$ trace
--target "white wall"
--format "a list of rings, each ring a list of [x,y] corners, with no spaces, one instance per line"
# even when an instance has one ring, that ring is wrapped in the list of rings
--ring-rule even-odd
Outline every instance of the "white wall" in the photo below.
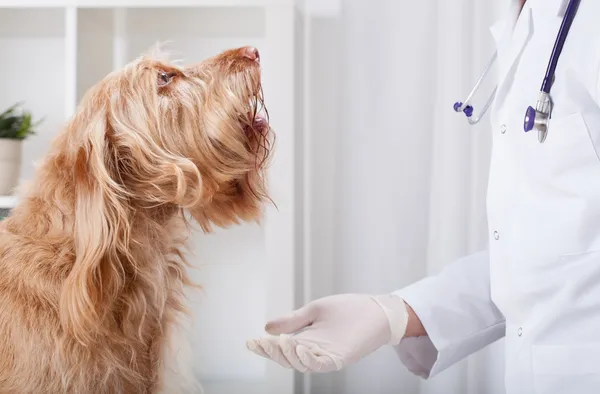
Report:
[[[29,179],[33,173],[35,161],[45,153],[51,139],[64,120],[65,78],[64,11],[60,9],[23,10],[19,9],[1,9],[0,14],[0,83],[0,111],[19,101],[24,101],[24,107],[31,111],[36,119],[44,118],[43,122],[38,128],[38,135],[24,142],[22,174],[21,179]]]

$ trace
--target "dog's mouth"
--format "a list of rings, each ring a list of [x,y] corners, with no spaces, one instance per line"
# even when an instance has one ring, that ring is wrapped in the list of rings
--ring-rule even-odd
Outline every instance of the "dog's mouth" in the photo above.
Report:
[[[249,99],[247,113],[241,117],[240,122],[247,140],[249,152],[252,152],[256,160],[255,164],[257,168],[263,167],[270,153],[272,141],[271,140],[272,134],[270,128],[268,111],[265,106],[262,88],[260,85],[253,91],[257,92]]]
[[[264,100],[262,86],[259,85],[255,90],[255,94],[249,99],[249,108],[247,114],[243,117],[242,124],[244,126],[244,130],[250,137],[252,133],[264,133],[269,126],[268,113],[264,104]]]
[[[249,114],[250,121],[243,124],[245,133],[250,136],[255,133],[262,133],[268,126],[268,120],[264,114],[257,114],[255,115]]]

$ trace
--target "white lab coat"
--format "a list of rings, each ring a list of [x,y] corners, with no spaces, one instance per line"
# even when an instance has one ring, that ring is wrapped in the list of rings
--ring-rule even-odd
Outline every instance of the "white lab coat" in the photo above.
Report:
[[[429,379],[467,356],[505,336],[505,381],[507,394],[600,394],[600,158],[600,0],[582,0],[559,61],[552,91],[554,109],[546,141],[540,145],[536,131],[524,133],[523,122],[526,107],[535,104],[568,0],[528,0],[519,16],[519,0],[514,0],[506,17],[491,28],[498,50],[499,81],[497,97],[491,109],[492,155],[487,202],[489,233],[489,249],[462,259],[450,265],[439,275],[425,279],[398,291],[417,313],[428,333],[428,337],[404,339],[397,349],[398,356],[411,372]]]

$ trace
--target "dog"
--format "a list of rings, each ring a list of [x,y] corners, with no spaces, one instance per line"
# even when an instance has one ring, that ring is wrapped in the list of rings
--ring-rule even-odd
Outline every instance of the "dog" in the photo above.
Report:
[[[184,290],[195,285],[187,275],[186,242],[195,223],[205,232],[245,222],[260,222],[269,197],[266,172],[275,140],[262,94],[260,55],[255,47],[232,48],[188,67],[178,67],[163,57],[147,53],[101,80],[86,92],[75,112],[53,142],[28,187],[18,188],[18,204],[0,226],[0,393],[23,394],[201,393],[201,385],[182,371],[191,363],[181,358],[177,343],[186,312]]]

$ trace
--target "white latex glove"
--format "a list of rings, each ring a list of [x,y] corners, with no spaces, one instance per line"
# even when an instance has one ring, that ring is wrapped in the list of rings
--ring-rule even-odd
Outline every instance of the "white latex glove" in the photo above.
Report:
[[[248,349],[287,368],[293,368],[301,372],[328,372],[337,371],[359,360],[385,345],[397,345],[405,334],[408,318],[407,306],[402,299],[393,295],[382,295],[345,294],[326,297],[311,302],[289,315],[268,322],[265,329],[269,335],[246,342]]]

